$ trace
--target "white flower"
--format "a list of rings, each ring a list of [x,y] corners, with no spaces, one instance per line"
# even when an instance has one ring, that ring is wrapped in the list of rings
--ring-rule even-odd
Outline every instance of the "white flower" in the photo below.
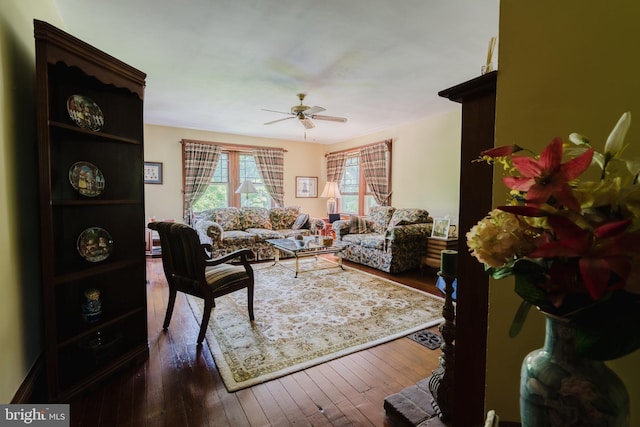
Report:
[[[612,158],[614,157],[622,151],[624,147],[624,140],[627,132],[630,126],[631,118],[631,112],[624,112],[607,139],[604,149],[605,156]]]
[[[535,249],[534,241],[536,237],[528,225],[520,221],[517,216],[495,208],[485,218],[480,221],[466,234],[467,244],[474,257],[493,268],[497,268],[509,263],[515,258],[524,256]]]

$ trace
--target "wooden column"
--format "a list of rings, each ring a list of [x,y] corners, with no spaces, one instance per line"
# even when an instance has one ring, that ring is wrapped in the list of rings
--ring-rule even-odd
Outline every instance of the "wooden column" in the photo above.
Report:
[[[466,244],[465,234],[476,222],[487,214],[492,208],[493,169],[482,163],[473,163],[481,151],[494,146],[495,98],[497,78],[497,71],[495,71],[442,91],[438,95],[462,104],[461,174],[460,181],[458,264],[454,396],[453,425],[457,427],[469,427],[483,424],[484,416],[486,352],[489,277],[484,271],[483,266],[469,254]]]

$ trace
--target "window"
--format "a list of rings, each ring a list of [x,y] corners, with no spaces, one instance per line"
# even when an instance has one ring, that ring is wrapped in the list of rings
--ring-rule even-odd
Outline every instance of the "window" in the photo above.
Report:
[[[254,185],[258,193],[248,194],[241,194],[242,197],[240,206],[264,207],[267,208],[271,206],[271,199],[261,178],[258,172],[257,166],[253,155],[249,154],[241,153],[239,155],[239,186],[245,181],[251,181]]]
[[[204,194],[202,196],[193,206],[194,213],[214,208],[228,206],[228,197],[229,167],[229,158],[228,153],[221,153],[211,183]]]
[[[340,186],[341,197],[340,202],[340,211],[344,213],[357,214],[359,213],[359,189],[360,177],[359,158],[356,156],[348,157],[345,163],[345,167],[343,177]]]
[[[360,159],[357,153],[354,154],[346,159],[344,172],[342,180],[340,184],[341,199],[339,199],[340,205],[339,209],[341,213],[360,215],[368,215],[371,207],[378,206],[369,187],[366,183],[362,169],[360,166]]]
[[[236,207],[244,206],[263,207],[267,208],[271,206],[271,199],[259,175],[253,155],[236,151],[223,151],[220,155],[211,183],[204,194],[193,206],[194,212],[199,212],[214,208],[235,206]],[[234,192],[245,180],[250,180],[258,192],[254,194],[239,194]]]

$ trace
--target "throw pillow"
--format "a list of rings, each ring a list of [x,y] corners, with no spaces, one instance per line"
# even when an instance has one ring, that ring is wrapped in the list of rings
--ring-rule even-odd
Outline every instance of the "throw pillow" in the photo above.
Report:
[[[242,226],[242,222],[240,216],[240,209],[233,207],[228,207],[224,208],[218,208],[214,209],[213,217],[213,221],[217,223],[221,226],[224,231],[240,230]]]
[[[241,210],[241,217],[243,221],[243,230],[250,229],[266,229],[270,230],[272,228],[271,223],[269,217],[269,213],[268,209],[260,207],[242,207]]]
[[[395,226],[402,225],[418,224],[422,223],[426,223],[430,222],[429,212],[423,209],[415,208],[405,208],[401,209],[398,209],[394,212],[392,217],[389,222],[388,229],[390,229]]]
[[[372,222],[372,228],[374,232],[379,233],[384,233],[388,226],[390,220],[392,216],[396,209],[394,207],[384,206],[375,206],[370,209],[369,218]]]
[[[296,206],[289,207],[275,207],[270,209],[269,212],[270,220],[273,230],[280,230],[291,229],[293,224],[300,213],[300,207]]]
[[[300,213],[294,222],[292,226],[292,229],[297,230],[304,228],[308,222],[309,218],[309,214],[305,213]]]
[[[349,230],[349,234],[360,234],[367,233],[368,231],[367,223],[365,218],[356,216],[355,215],[350,218]]]

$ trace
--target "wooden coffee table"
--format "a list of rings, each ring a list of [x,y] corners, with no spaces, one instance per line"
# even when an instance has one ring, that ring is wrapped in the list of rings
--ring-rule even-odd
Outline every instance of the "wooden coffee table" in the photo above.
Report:
[[[295,257],[295,278],[299,272],[299,259],[301,258],[321,255],[324,254],[333,254],[337,256],[338,262],[338,267],[344,270],[342,263],[342,252],[350,243],[334,240],[331,246],[325,246],[313,236],[306,236],[302,242],[287,238],[283,239],[269,239],[265,241],[276,249],[274,265],[278,264],[280,260],[280,251]]]

